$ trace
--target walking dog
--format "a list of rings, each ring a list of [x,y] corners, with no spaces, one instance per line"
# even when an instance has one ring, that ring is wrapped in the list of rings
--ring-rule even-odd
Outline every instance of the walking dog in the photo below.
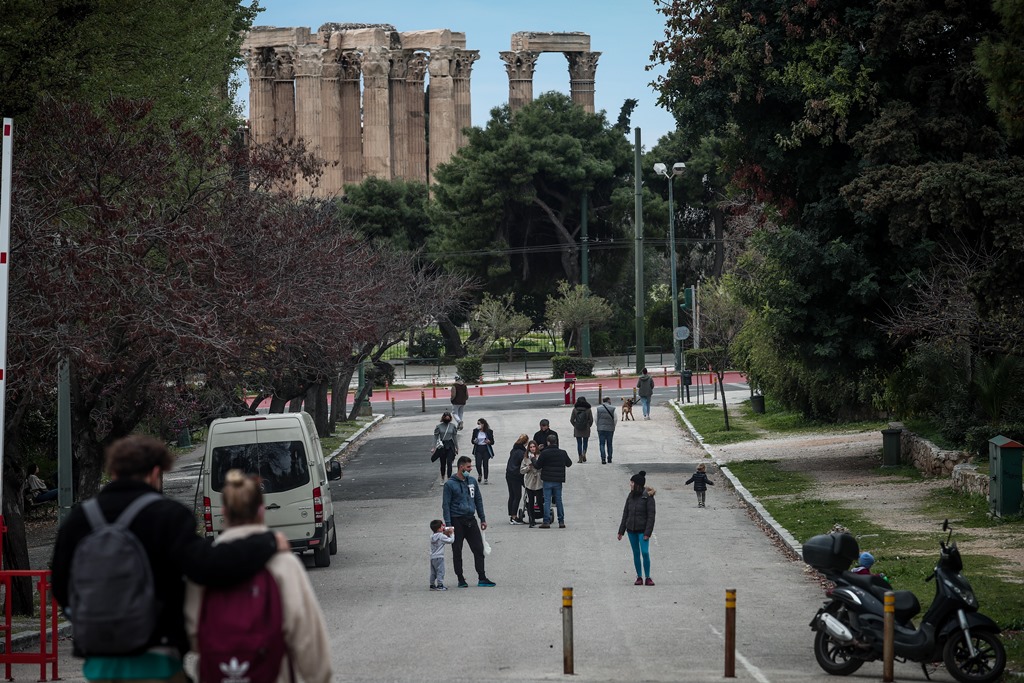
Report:
[[[632,409],[636,399],[629,397],[622,397],[621,420],[635,420],[632,414]]]

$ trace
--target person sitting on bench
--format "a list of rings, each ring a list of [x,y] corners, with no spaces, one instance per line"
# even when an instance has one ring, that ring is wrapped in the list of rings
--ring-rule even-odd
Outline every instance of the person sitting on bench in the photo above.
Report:
[[[29,465],[26,486],[31,499],[34,504],[39,504],[56,500],[58,495],[58,489],[50,489],[38,476],[39,469],[37,464],[33,463]]]

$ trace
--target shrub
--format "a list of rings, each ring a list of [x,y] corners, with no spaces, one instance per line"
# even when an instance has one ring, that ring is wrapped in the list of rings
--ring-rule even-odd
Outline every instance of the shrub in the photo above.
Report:
[[[457,372],[459,376],[468,382],[474,382],[478,381],[482,378],[483,366],[482,358],[478,356],[466,356],[462,358],[456,359],[455,363]]]
[[[608,331],[591,331],[591,350],[594,355],[599,356],[604,356],[613,355],[615,350],[611,335]]]
[[[376,388],[384,388],[385,379],[390,384],[394,384],[395,368],[388,362],[379,360],[375,362],[373,367],[367,368],[365,376],[366,381]]]
[[[996,436],[1004,436],[1019,442],[1024,441],[1024,424],[999,424],[997,425],[980,425],[971,427],[967,429],[964,436],[965,444],[965,450],[981,460],[987,460],[989,455],[989,445],[988,441]]]
[[[415,335],[412,345],[408,349],[409,357],[431,359],[439,358],[443,355],[444,343],[444,339],[440,334],[431,332],[423,332]]]
[[[577,377],[593,377],[594,360],[567,356],[552,356],[553,378],[562,378],[565,372],[575,373]]]

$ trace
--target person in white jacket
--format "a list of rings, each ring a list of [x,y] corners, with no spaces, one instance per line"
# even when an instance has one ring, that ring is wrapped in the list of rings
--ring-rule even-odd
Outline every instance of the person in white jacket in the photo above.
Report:
[[[325,621],[303,564],[294,553],[277,553],[267,564],[267,568],[277,585],[280,595],[283,633],[287,652],[282,663],[276,683],[290,683],[297,680],[307,683],[329,683],[332,679],[331,659]],[[215,540],[215,544],[229,542],[266,531],[263,498],[256,479],[237,470],[230,470],[227,474],[222,494],[224,502],[225,531]],[[204,592],[204,588],[190,582],[187,587],[184,611],[187,631],[193,651],[200,651],[197,635]]]

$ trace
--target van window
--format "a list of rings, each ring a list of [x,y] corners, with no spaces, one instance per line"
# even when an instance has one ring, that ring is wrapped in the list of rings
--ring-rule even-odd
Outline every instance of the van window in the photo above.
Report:
[[[310,475],[305,449],[301,441],[281,441],[264,443],[221,446],[213,448],[211,464],[211,484],[214,491],[221,492],[227,472],[232,469],[239,469],[246,473],[260,476],[264,493],[282,492],[297,488],[309,483]]]

